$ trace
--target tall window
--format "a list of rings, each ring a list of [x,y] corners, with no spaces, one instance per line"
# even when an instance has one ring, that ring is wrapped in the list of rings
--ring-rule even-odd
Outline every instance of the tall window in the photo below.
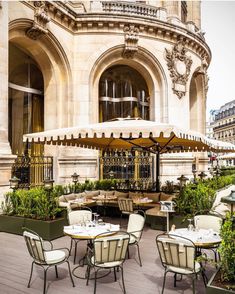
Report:
[[[42,152],[42,146],[24,146],[23,141],[23,134],[27,133],[43,131],[44,127],[44,107],[43,84],[43,76],[36,62],[26,53],[10,43],[9,48],[9,142],[10,142],[13,154],[21,154],[25,152],[25,148],[30,147],[34,153],[39,154]]]
[[[147,120],[149,119],[149,94],[146,82],[137,70],[125,65],[118,65],[109,68],[102,74],[99,85],[99,107],[100,121],[106,121],[114,118],[121,117],[140,117]]]

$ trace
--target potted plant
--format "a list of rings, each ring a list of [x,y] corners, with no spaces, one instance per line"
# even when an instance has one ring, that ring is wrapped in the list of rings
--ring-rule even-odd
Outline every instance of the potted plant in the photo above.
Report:
[[[5,194],[5,200],[2,204],[2,209],[3,213],[0,217],[0,230],[6,232],[18,234],[22,234],[22,227],[26,227],[35,231],[48,241],[59,237],[63,235],[63,226],[67,224],[67,218],[64,210],[58,206],[58,200],[56,191],[47,191],[43,188],[34,188],[29,190],[18,190]]]
[[[219,250],[220,257],[219,268],[209,281],[207,288],[207,294],[220,294],[231,293],[229,294],[235,293],[235,214],[232,215],[228,213],[225,221],[222,226],[220,235],[222,240]]]

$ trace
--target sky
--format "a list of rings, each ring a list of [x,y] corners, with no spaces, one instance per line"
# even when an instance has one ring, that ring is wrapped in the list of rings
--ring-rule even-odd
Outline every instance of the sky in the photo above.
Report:
[[[201,27],[205,34],[205,39],[211,50],[212,54],[212,60],[208,69],[209,81],[209,88],[207,96],[207,115],[211,109],[218,109],[226,103],[235,99],[235,25],[235,1],[216,1],[202,0],[201,9]]]

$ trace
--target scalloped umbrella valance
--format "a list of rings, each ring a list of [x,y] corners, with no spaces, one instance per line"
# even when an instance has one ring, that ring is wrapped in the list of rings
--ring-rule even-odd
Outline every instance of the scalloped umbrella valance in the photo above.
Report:
[[[24,142],[32,142],[42,144],[47,144],[73,146],[105,150],[129,150],[135,148],[140,148],[153,153],[180,152],[185,151],[202,151],[225,152],[231,152],[235,150],[235,146],[229,143],[208,139],[202,134],[189,130],[185,130],[171,124],[165,124],[138,119],[117,119],[112,121],[88,125],[50,130],[38,133],[25,134],[23,137]]]
[[[27,134],[22,137],[25,142],[32,142],[42,144],[49,144],[71,146],[76,146],[85,148],[89,148],[105,150],[144,150],[156,154],[156,190],[160,191],[160,154],[164,153],[175,152],[207,151],[220,152],[231,152],[235,150],[235,146],[231,144],[217,141],[209,139],[200,133],[189,130],[184,130],[173,125],[169,124],[163,124],[151,121],[147,121],[140,119],[117,119],[112,121],[75,127],[58,129],[37,133]]]

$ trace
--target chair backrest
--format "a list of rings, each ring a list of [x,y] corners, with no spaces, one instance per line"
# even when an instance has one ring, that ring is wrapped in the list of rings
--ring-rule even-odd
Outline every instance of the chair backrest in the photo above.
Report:
[[[128,222],[127,231],[129,233],[130,233],[135,236],[138,241],[140,240],[144,226],[145,222],[145,217],[139,214],[137,214],[133,213],[135,214],[130,214]]]
[[[162,234],[157,236],[156,241],[158,249],[162,264],[164,267],[171,266],[190,270],[195,271],[195,265],[196,249],[194,243],[191,241],[182,237],[175,236],[166,234]]]
[[[30,230],[26,230],[26,228],[23,233],[23,236],[25,240],[29,253],[36,263],[45,264],[46,262],[44,254],[43,243],[43,241],[41,237],[36,233]]]
[[[127,232],[121,231],[117,232],[110,232],[111,236],[107,236],[107,233],[100,234],[95,237],[94,242],[94,260],[95,264],[100,264],[119,261],[124,262],[126,255],[130,238],[130,236]]]
[[[120,211],[125,212],[130,212],[130,213],[134,211],[133,208],[133,200],[131,199],[123,198],[119,198],[118,201],[118,203]]]
[[[194,224],[197,228],[202,229],[213,229],[215,232],[220,233],[220,231],[222,224],[222,218],[218,217],[219,216],[209,215],[198,215],[194,216]]]
[[[85,221],[91,221],[92,219],[92,212],[89,210],[75,210],[77,211],[72,211],[68,213],[68,220],[70,225],[80,224]]]

